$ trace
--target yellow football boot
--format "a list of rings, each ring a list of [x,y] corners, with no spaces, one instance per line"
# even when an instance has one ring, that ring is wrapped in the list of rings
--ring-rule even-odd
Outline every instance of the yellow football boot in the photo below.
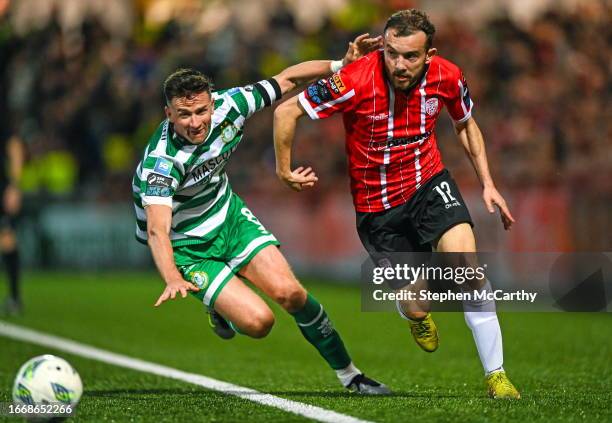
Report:
[[[503,370],[492,373],[486,376],[485,380],[489,397],[496,399],[520,399],[520,393],[511,382]]]
[[[408,320],[410,325],[411,332],[417,344],[426,352],[433,352],[437,349],[439,344],[437,328],[429,312],[423,320]]]

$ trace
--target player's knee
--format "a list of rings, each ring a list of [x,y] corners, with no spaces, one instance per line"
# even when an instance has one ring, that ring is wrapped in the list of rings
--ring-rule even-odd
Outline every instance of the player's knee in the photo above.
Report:
[[[256,313],[250,318],[246,328],[244,328],[245,332],[250,336],[254,338],[263,338],[269,334],[273,326],[275,321],[274,316],[271,312],[267,311],[267,312]]]
[[[299,310],[304,307],[307,297],[307,292],[295,279],[292,282],[283,284],[273,291],[273,299],[287,311],[292,312]]]
[[[288,296],[286,311],[287,310],[292,312],[300,310],[304,307],[307,299],[307,293],[305,289],[301,285],[297,285],[297,287],[293,288],[290,292]]]

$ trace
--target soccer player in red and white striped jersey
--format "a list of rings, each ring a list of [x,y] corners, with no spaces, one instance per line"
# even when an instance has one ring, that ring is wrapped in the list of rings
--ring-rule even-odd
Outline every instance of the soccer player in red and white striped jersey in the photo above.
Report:
[[[342,113],[346,136],[346,148],[359,237],[377,266],[388,266],[390,253],[427,251],[473,253],[476,249],[471,218],[457,186],[442,161],[435,133],[435,125],[444,105],[453,120],[457,136],[465,148],[483,187],[483,199],[489,212],[494,213],[494,205],[499,208],[503,225],[507,230],[515,222],[504,200],[495,187],[489,169],[482,135],[472,115],[473,105],[467,83],[459,67],[437,55],[432,45],[435,28],[423,12],[412,9],[395,13],[389,18],[385,27],[383,48],[343,67],[338,63],[331,77],[314,82],[306,90],[275,109],[274,136],[278,177],[296,191],[313,186],[318,179],[310,167],[291,170],[291,148],[298,118],[305,115],[315,120]],[[502,338],[494,303],[476,305],[466,300],[464,307],[466,322],[472,331],[485,372],[489,395],[493,397],[519,398],[520,394],[508,379],[503,368]],[[429,313],[398,303],[398,310],[410,323],[415,340],[426,351],[434,351],[438,345],[437,329]],[[477,289],[491,290],[488,281]]]

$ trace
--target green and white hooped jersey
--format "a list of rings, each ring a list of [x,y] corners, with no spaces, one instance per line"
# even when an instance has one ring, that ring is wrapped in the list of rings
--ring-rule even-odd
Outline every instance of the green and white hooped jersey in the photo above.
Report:
[[[198,145],[191,144],[174,132],[172,124],[167,120],[163,121],[149,141],[142,160],[137,167],[133,180],[133,198],[137,217],[136,237],[140,242],[147,243],[145,206],[153,204],[172,206],[173,214],[170,236],[173,247],[201,243],[211,239],[217,234],[226,217],[232,193],[224,167],[242,139],[245,120],[258,110],[270,105],[282,96],[278,83],[271,79],[242,87],[213,92],[214,108],[210,131],[205,141]]]

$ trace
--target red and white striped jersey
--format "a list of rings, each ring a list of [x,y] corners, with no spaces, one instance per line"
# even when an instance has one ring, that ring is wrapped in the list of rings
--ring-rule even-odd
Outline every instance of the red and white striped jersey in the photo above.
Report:
[[[358,212],[379,212],[407,202],[419,187],[444,168],[437,145],[434,128],[442,107],[446,105],[452,118],[460,123],[470,118],[473,106],[465,80],[458,66],[438,56],[434,56],[422,80],[408,92],[394,89],[385,76],[383,50],[377,50],[344,67],[339,73],[313,83],[299,95],[299,102],[312,119],[326,118],[337,112],[342,112],[346,135],[346,146],[354,205]]]

